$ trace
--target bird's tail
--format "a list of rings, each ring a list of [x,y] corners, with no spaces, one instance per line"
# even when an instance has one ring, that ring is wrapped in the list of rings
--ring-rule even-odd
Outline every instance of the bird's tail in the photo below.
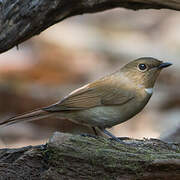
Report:
[[[51,116],[53,116],[51,115],[55,113],[53,113],[44,111],[44,110],[39,109],[39,110],[32,111],[28,113],[22,114],[14,117],[8,118],[10,119],[5,120],[2,122],[0,122],[0,126],[7,126],[18,122],[27,121],[32,121],[40,119]]]

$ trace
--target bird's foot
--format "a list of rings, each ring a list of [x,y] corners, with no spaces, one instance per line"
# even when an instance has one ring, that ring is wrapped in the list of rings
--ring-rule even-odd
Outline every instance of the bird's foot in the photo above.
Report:
[[[102,132],[110,137],[110,139],[118,142],[122,144],[125,144],[123,141],[118,138],[108,131],[106,129],[99,127],[99,128]]]
[[[87,137],[91,137],[97,139],[98,137],[94,135],[90,134],[80,134],[80,136]]]

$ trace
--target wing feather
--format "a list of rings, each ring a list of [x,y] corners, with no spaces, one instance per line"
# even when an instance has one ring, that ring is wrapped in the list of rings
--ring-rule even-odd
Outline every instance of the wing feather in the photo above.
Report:
[[[98,106],[107,106],[120,105],[126,103],[132,99],[134,98],[134,94],[132,91],[128,91],[121,86],[119,87],[116,82],[112,83],[113,82],[107,82],[112,79],[102,79],[100,80],[95,82],[84,86],[74,91],[64,98],[64,99],[57,103],[48,107],[44,108],[43,109],[43,110],[50,111],[54,111],[75,110],[81,110],[90,108]]]

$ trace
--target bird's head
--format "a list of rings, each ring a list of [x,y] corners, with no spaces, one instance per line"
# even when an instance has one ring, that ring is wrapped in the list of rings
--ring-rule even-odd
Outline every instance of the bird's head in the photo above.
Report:
[[[121,73],[122,71],[125,75],[127,77],[131,80],[136,84],[142,86],[146,88],[151,88],[153,87],[158,76],[161,70],[171,65],[173,65],[172,64],[168,62],[164,62],[151,57],[143,57],[130,62],[123,67],[122,66]]]

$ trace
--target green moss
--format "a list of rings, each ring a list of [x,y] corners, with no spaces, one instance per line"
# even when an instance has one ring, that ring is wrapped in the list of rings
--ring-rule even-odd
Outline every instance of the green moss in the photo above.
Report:
[[[87,177],[95,177],[102,178],[98,175],[105,169],[105,174],[103,175],[103,179],[114,179],[123,173],[128,172],[128,173],[136,175],[136,177],[140,177],[153,161],[157,159],[162,159],[177,158],[177,151],[174,151],[168,147],[165,148],[164,145],[160,146],[156,146],[153,144],[144,144],[143,141],[137,145],[136,143],[130,145],[122,144],[103,138],[82,137],[77,135],[78,136],[73,136],[63,144],[58,147],[47,146],[47,149],[43,153],[44,156],[48,157],[48,164],[55,168],[53,169],[60,174],[66,174],[72,167],[72,171],[77,171],[77,175],[83,173],[85,166],[88,170]]]

